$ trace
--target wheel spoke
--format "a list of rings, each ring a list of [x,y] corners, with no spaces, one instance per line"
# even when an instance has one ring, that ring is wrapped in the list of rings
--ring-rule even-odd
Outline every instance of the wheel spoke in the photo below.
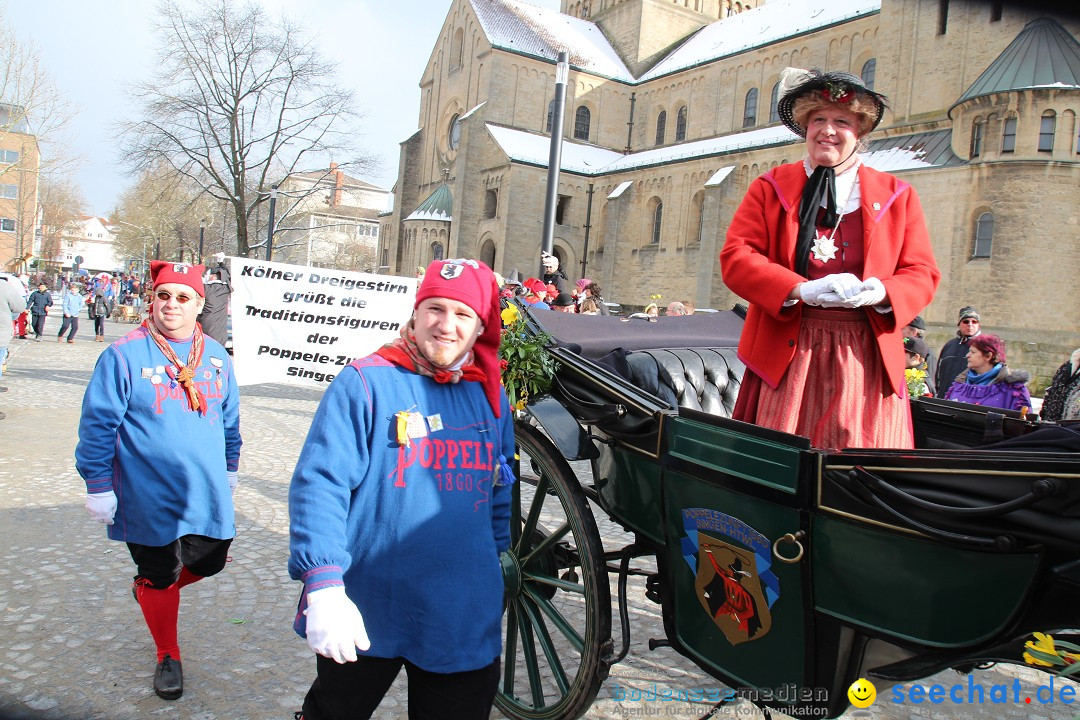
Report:
[[[527,555],[519,556],[520,562],[523,567],[528,564],[530,560],[537,556],[546,553],[551,547],[562,539],[571,530],[571,528],[568,520],[529,550]]]
[[[517,621],[518,611],[516,602],[510,601],[507,608],[507,625],[504,656],[508,659],[504,664],[503,692],[513,695],[516,666],[515,661],[517,650],[518,625]]]
[[[534,491],[534,495],[525,521],[525,524],[521,531],[521,538],[525,538],[527,542],[532,536],[538,525],[547,493],[547,489],[550,484],[550,480],[545,473],[539,479]],[[519,541],[515,550],[519,557],[526,550]],[[520,508],[520,501],[518,505]]]
[[[523,570],[522,577],[523,582],[527,580],[541,584],[553,586],[577,594],[584,595],[585,591],[584,585],[568,581],[558,578],[538,573],[524,572]]]
[[[535,593],[532,589],[525,587],[524,591],[530,600],[542,610],[551,620],[556,627],[567,639],[578,653],[584,653],[585,641],[573,626],[548,599]]]
[[[534,608],[533,604],[527,599],[523,599],[522,605],[528,615],[530,623],[537,634],[537,639],[547,660],[561,695],[567,694],[569,688],[566,673],[559,658],[543,618]]]
[[[530,626],[527,621],[525,612],[524,614],[519,607],[515,614],[521,640],[523,661],[526,667],[530,687],[535,708],[544,707],[544,697],[534,643]],[[519,598],[518,603],[522,602]]]

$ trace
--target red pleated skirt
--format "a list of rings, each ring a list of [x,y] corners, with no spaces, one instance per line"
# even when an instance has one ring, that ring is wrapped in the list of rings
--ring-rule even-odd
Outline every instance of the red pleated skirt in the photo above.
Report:
[[[812,446],[823,449],[856,448],[914,448],[910,408],[907,398],[892,393],[876,343],[874,333],[863,310],[805,308],[803,313],[795,356],[776,389],[771,388],[750,370],[746,371],[733,417],[762,426],[810,438]]]

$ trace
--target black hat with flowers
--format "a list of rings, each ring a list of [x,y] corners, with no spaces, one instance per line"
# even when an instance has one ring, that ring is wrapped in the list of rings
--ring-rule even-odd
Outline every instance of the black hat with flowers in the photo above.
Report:
[[[871,132],[880,122],[886,108],[886,97],[868,88],[861,79],[849,73],[837,71],[825,72],[818,69],[808,70],[788,67],[782,72],[780,80],[779,100],[777,106],[777,112],[783,124],[800,137],[805,137],[807,131],[795,121],[793,111],[796,100],[800,97],[814,92],[819,93],[824,100],[841,106],[848,105],[857,94],[862,94],[876,106],[876,113],[870,128]]]

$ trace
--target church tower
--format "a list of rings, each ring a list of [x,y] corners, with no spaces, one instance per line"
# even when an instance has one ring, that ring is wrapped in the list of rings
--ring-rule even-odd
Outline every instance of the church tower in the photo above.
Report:
[[[561,0],[561,11],[565,14],[594,22],[599,26],[634,76],[639,77],[687,37],[706,25],[743,10],[761,4],[762,0]]]

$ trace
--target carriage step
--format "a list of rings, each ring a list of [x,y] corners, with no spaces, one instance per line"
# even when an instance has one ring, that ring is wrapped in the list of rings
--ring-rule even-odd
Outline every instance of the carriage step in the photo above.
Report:
[[[645,595],[648,599],[657,604],[662,604],[662,599],[660,585],[660,579],[658,574],[651,574],[646,579],[646,590]]]

